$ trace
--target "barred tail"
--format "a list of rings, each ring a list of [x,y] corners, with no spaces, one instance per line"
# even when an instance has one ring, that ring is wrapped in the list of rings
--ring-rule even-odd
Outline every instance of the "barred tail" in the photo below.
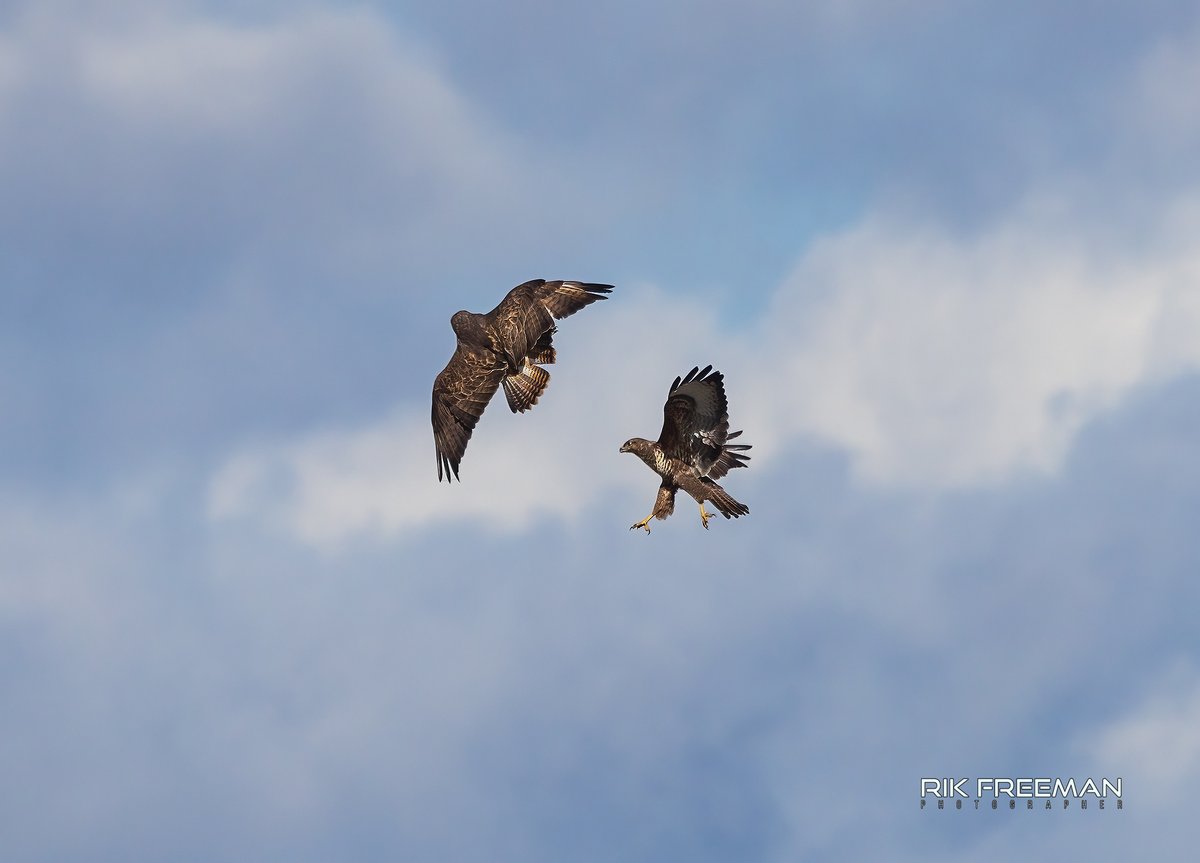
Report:
[[[547,387],[550,377],[549,373],[538,366],[526,362],[520,374],[506,376],[501,382],[511,411],[515,413],[524,411],[534,406]]]
[[[702,481],[705,487],[705,496],[725,518],[736,518],[749,513],[749,507],[737,501],[718,484],[704,477]]]

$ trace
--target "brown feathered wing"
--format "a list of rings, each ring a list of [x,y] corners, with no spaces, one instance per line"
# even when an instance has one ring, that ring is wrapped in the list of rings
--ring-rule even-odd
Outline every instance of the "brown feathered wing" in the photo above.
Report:
[[[723,386],[723,375],[707,366],[702,370],[695,366],[684,378],[677,377],[671,387],[664,408],[664,423],[658,442],[667,456],[681,460],[695,468],[701,476],[719,479],[731,469],[745,466],[747,445],[731,444],[726,442],[739,436],[741,431],[730,433],[726,397]]]
[[[540,352],[538,348],[545,335],[555,330],[554,321],[571,315],[590,304],[605,297],[612,289],[610,285],[564,281],[547,281],[538,279],[527,282],[512,289],[488,316],[497,340],[508,357],[511,367],[519,372],[524,359]]]
[[[458,478],[459,466],[474,428],[505,374],[506,366],[500,358],[492,354],[467,350],[459,346],[443,371],[436,377],[433,388],[432,419],[438,465],[438,478]]]

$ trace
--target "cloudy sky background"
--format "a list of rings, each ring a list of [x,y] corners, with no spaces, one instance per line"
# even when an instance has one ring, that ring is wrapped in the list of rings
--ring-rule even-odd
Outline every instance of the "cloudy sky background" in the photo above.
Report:
[[[1200,493],[1200,12],[1192,2],[1121,4],[872,0],[624,5],[205,2],[14,2],[0,6],[0,303],[0,835],[11,860],[952,860],[1182,858],[1196,836],[1189,790],[1200,777],[1200,544],[1194,536]],[[428,417],[429,383],[452,351],[451,312],[489,309],[510,286],[536,276],[615,283],[612,298],[563,323],[549,394],[533,413],[515,418],[498,404],[483,417],[455,488],[438,487]],[[753,515],[702,531],[690,502],[647,537],[626,531],[653,503],[655,478],[616,447],[630,435],[655,436],[672,377],[709,362],[726,372],[733,422],[755,446],[753,465],[726,483]],[[1123,776],[1127,811],[920,813],[920,776]]]

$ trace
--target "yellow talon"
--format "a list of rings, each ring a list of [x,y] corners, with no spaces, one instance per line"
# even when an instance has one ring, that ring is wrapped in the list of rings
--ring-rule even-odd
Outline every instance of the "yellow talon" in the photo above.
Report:
[[[630,527],[630,530],[641,528],[643,528],[649,535],[650,531],[649,523],[653,517],[653,513],[641,521],[634,524]]]
[[[714,517],[714,514],[707,513],[704,508],[703,501],[699,505],[703,528],[708,529],[708,522],[710,518]]]

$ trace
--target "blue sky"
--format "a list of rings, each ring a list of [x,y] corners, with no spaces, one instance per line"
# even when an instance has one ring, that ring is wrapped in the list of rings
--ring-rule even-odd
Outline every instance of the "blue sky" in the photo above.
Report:
[[[104,6],[60,0],[0,8],[0,474],[0,830],[9,860],[839,860],[1182,859],[1195,834],[1187,793],[1200,777],[1200,677],[1195,513],[1200,510],[1200,114],[1200,17],[1194,3],[951,3],[884,0],[616,5],[122,2]],[[512,285],[537,276],[614,283],[612,298],[563,323],[548,396],[527,416],[495,406],[483,417],[454,488],[438,487],[428,417],[429,385],[452,351],[451,312],[489,309]],[[616,448],[631,435],[654,436],[670,379],[708,362],[725,371],[733,422],[755,446],[753,464],[726,484],[753,514],[703,531],[689,503],[647,537],[626,530],[651,507],[656,479]],[[1123,776],[1128,810],[1118,813],[919,812],[921,776]]]

